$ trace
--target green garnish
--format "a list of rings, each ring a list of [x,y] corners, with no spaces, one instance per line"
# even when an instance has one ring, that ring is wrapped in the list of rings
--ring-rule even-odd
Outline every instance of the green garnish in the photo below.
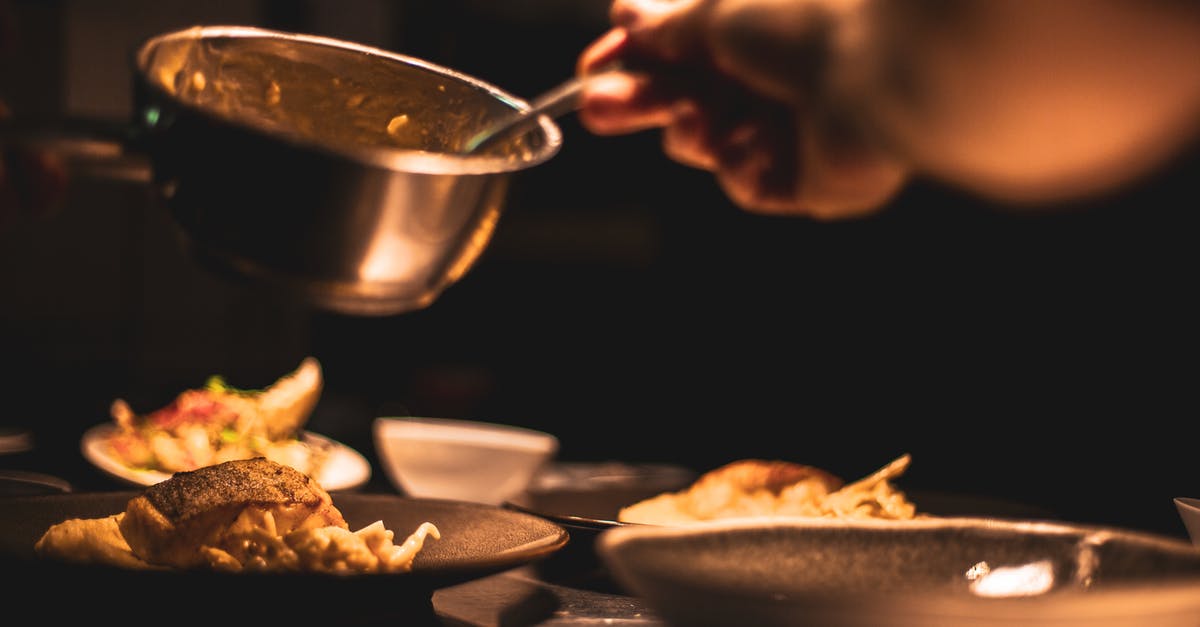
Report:
[[[207,391],[244,396],[254,396],[260,394],[266,390],[262,389],[243,389],[235,388],[229,385],[221,375],[213,375],[208,378],[205,387]]]

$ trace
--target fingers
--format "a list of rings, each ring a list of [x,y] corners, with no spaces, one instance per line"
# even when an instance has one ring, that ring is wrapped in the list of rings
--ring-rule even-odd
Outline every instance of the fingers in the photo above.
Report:
[[[711,10],[714,0],[614,0],[610,7],[610,22],[627,32],[630,41],[628,45],[642,55],[660,62],[678,62],[695,57],[705,44],[703,24]]]
[[[750,211],[772,214],[803,214],[807,210],[798,198],[799,172],[795,125],[789,112],[782,108],[772,107],[749,111],[714,110],[691,104],[674,124],[664,129],[664,151],[676,161],[712,172],[724,193],[736,204]]]
[[[578,116],[584,127],[594,133],[604,135],[626,134],[667,125],[672,121],[671,99],[655,82],[649,75],[620,72],[615,72],[595,79],[582,94]]]
[[[833,125],[827,125],[785,106],[763,102],[749,110],[732,107],[716,108],[686,101],[674,109],[675,118],[663,128],[663,151],[677,162],[711,172],[725,195],[738,206],[760,214],[804,216],[825,221],[858,217],[877,211],[905,184],[909,172],[899,162]]]
[[[720,167],[715,155],[714,122],[704,109],[694,100],[686,99],[676,104],[672,112],[674,118],[664,126],[662,136],[663,151],[671,159],[682,164],[702,170],[715,171]]]
[[[835,123],[806,120],[806,125],[800,129],[798,161],[797,196],[805,206],[805,213],[816,218],[829,220],[858,217],[879,211],[902,188],[911,175],[911,169],[905,163],[868,140],[846,130]]]
[[[675,120],[673,109],[678,94],[692,91],[691,82],[705,80],[707,72],[696,72],[707,57],[699,47],[700,30],[696,25],[699,17],[711,0],[615,0],[611,7],[610,17],[614,27],[588,46],[577,60],[576,71],[579,75],[594,74],[618,64],[628,71],[599,79],[585,90],[580,100],[579,119],[584,126],[594,133],[608,135],[625,134],[668,125]]]
[[[722,188],[733,201],[751,211],[779,215],[799,215],[826,221],[857,218],[880,211],[908,180],[910,170],[900,161],[832,121],[799,115],[790,126],[790,136],[781,141],[780,136],[748,135],[743,157],[739,161],[731,151],[716,174]]]
[[[588,75],[616,63],[624,56],[629,54],[628,45],[629,40],[627,31],[621,28],[615,28],[610,30],[588,46],[578,58],[576,70],[577,75]]]
[[[726,90],[718,86],[699,98],[682,100],[672,110],[674,117],[663,130],[663,150],[675,161],[712,172],[731,181],[742,177],[759,179],[764,171],[792,173],[789,163],[794,162],[795,147],[794,114],[789,108],[773,103],[746,98],[729,98],[718,95]]]
[[[609,72],[590,83],[581,96],[578,115],[580,122],[593,133],[604,135],[626,134],[666,125],[670,120],[671,99],[649,73],[631,71],[627,72]],[[577,75],[587,75],[602,72],[616,65],[636,65],[629,62],[630,53],[628,32],[621,28],[614,28],[591,44],[580,56],[577,63]]]
[[[624,70],[597,78],[582,95],[578,119],[593,133],[611,135],[661,128],[663,153],[676,162],[712,173],[724,193],[739,206],[754,212],[834,219],[863,215],[882,207],[907,177],[907,171],[859,137],[841,135],[825,127],[827,121],[813,116],[810,84],[792,75],[806,75],[791,61],[823,58],[811,44],[820,39],[828,22],[822,13],[811,14],[803,2],[796,3],[791,19],[775,24],[771,4],[714,0],[613,0],[609,13],[613,28],[587,48],[578,60],[577,72],[588,75],[619,62]],[[772,34],[785,44],[766,46],[780,66],[744,67],[738,63],[761,60],[721,50],[721,46],[763,50],[758,33]],[[787,34],[800,25],[803,36]]]

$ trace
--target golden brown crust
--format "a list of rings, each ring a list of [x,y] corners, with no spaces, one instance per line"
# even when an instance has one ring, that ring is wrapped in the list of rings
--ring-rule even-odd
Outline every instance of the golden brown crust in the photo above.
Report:
[[[175,474],[169,479],[146,488],[141,496],[168,520],[177,525],[195,516],[215,509],[232,505],[241,506],[252,504],[265,505],[301,505],[316,507],[329,498],[328,494],[311,478],[290,467],[260,458],[233,461]]]
[[[205,563],[199,547],[220,545],[223,537],[243,513],[254,510],[269,513],[272,535],[282,535],[294,530],[328,526],[347,527],[347,523],[333,504],[331,496],[312,479],[288,466],[260,458],[236,460],[177,474],[164,481],[149,487],[128,502],[120,530],[135,555],[149,563],[188,568]]]

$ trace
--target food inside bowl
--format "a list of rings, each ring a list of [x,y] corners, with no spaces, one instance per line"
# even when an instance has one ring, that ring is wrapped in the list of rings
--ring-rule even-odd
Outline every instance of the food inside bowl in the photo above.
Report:
[[[124,399],[115,399],[110,413],[117,426],[104,443],[110,455],[128,467],[170,473],[193,470],[221,462],[262,456],[310,475],[317,473],[329,452],[322,444],[301,438],[301,432],[318,400],[323,387],[322,371],[316,358],[308,357],[293,371],[262,390],[243,390],[232,387],[220,376],[211,376],[204,388],[183,391],[171,404],[146,414],[137,414]]]
[[[158,39],[146,70],[152,83],[181,102],[221,118],[303,142],[312,142],[337,150],[394,149],[444,155],[464,153],[464,141],[494,119],[512,111],[513,102],[489,93],[488,87],[454,71],[364,45],[315,36],[232,27],[198,27]],[[495,148],[512,160],[531,161],[540,157],[538,148],[546,139],[539,133],[526,133]]]
[[[684,490],[663,493],[622,508],[617,515],[620,522],[665,525],[681,525],[716,519],[787,516],[906,520],[920,516],[915,505],[892,482],[908,468],[912,456],[905,454],[864,478],[847,485],[838,477],[821,468],[779,460],[742,459],[707,472]]]

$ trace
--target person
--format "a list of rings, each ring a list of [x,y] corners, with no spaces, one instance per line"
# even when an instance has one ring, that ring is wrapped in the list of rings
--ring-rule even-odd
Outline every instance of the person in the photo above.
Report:
[[[1200,104],[1200,3],[1177,0],[968,0],[612,0],[606,31],[584,47],[576,59],[578,74],[602,74],[582,93],[577,119],[598,136],[656,131],[668,158],[709,173],[733,204],[753,214],[801,217],[793,226],[773,220],[736,222],[766,229],[752,250],[717,256],[712,264],[744,285],[763,259],[765,279],[714,318],[700,366],[662,368],[687,385],[671,396],[670,413],[692,416],[721,402],[711,390],[735,389],[729,404],[740,428],[724,431],[718,445],[689,447],[691,455],[783,456],[833,468],[868,464],[869,451],[903,446],[919,465],[907,486],[994,496],[1042,506],[1064,519],[1121,524],[1172,533],[1179,527],[1168,498],[1190,490],[1185,469],[1159,462],[1187,458],[1171,434],[1170,408],[1185,403],[1173,356],[1194,348],[1196,308],[1177,294],[1194,279],[1195,246],[1190,244]],[[1139,416],[1137,428],[1104,431],[1088,427],[1090,416],[1122,413]],[[804,442],[763,437],[792,416],[803,426]],[[1131,481],[1147,489],[1114,497],[1110,486]],[[705,391],[695,412],[680,409],[699,388]],[[722,337],[736,347],[717,360]],[[826,229],[807,221],[858,223]],[[692,319],[709,304],[680,308]],[[720,362],[738,364],[719,375],[711,373]]]
[[[611,28],[578,55],[577,72],[586,75],[618,63],[620,70],[595,82],[582,96],[578,119],[593,133],[607,136],[660,128],[664,153],[677,162],[710,171],[731,200],[750,211],[834,220],[868,215],[883,209],[914,177],[925,176],[1008,206],[1040,206],[1103,195],[1147,176],[1193,146],[1200,117],[1200,3],[1174,0],[1061,0],[1029,3],[1000,0],[615,0],[610,7]]]

